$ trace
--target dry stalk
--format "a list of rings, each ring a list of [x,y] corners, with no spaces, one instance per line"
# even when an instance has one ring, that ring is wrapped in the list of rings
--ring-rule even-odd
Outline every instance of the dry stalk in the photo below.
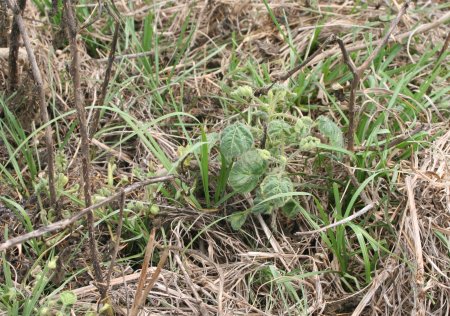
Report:
[[[69,40],[71,53],[72,57],[71,70],[74,89],[74,102],[78,117],[81,139],[81,147],[80,145],[82,164],[82,185],[84,193],[85,206],[88,207],[92,206],[91,191],[90,172],[89,141],[87,124],[85,108],[82,103],[81,90],[80,75],[79,71],[80,67],[79,61],[77,39],[77,29],[72,4],[70,0],[64,1],[64,14],[66,25],[67,36]],[[94,275],[101,297],[106,297],[106,292],[103,282],[103,277],[98,256],[95,235],[94,219],[93,212],[87,212],[87,219],[89,238],[89,245],[91,258],[94,270]]]
[[[374,207],[376,205],[373,203],[367,204],[364,208],[357,212],[346,218],[329,225],[316,230],[311,231],[299,232],[298,232],[294,234],[298,236],[305,235],[311,235],[324,232],[327,230],[338,226],[349,222],[360,216],[361,216],[366,213]]]
[[[152,51],[148,51],[139,53],[126,54],[122,55],[118,55],[114,56],[113,61],[120,61],[126,59],[134,59],[149,56],[153,56],[155,52],[153,51],[155,50],[150,50]],[[95,62],[100,63],[109,62],[109,57],[105,57],[107,58],[94,59]]]
[[[105,100],[110,79],[111,75],[112,66],[115,59],[115,53],[117,45],[118,38],[120,26],[120,21],[116,21],[114,33],[108,59],[108,64],[106,69],[105,74],[104,80],[102,85],[101,94],[98,104],[99,106],[103,106]],[[91,123],[89,134],[90,138],[93,138],[98,128],[100,116],[101,109],[96,109],[94,113],[92,124]]]
[[[14,92],[17,88],[19,81],[19,69],[17,61],[18,59],[18,54],[20,43],[20,32],[16,16],[14,16],[12,25],[11,30],[9,48],[8,68],[9,82],[8,88],[9,92]],[[19,14],[22,16],[26,6],[26,0],[19,0],[17,5],[19,10],[20,10]]]
[[[199,311],[200,315],[207,315],[207,312],[203,302],[195,287],[193,282],[182,261],[178,253],[177,252],[174,256],[175,260],[177,263],[179,267],[185,278],[185,282],[187,283],[190,288],[199,307]],[[192,310],[193,314],[197,314],[197,310]]]
[[[375,294],[380,287],[389,277],[392,277],[392,274],[395,268],[391,266],[390,266],[385,269],[378,275],[372,280],[372,283],[368,291],[361,300],[355,309],[352,314],[352,316],[358,316],[362,314],[367,305],[368,305]]]
[[[140,297],[140,301],[138,303],[138,308],[144,304],[145,300],[145,299],[155,284],[161,272],[164,265],[167,260],[169,252],[169,249],[166,248],[161,256],[155,271],[154,272],[151,277],[142,294]],[[134,316],[133,314],[130,316]]]
[[[7,6],[5,0],[0,0],[0,47],[7,47],[8,41],[8,30],[9,28]]]
[[[47,149],[47,156],[48,176],[50,199],[51,206],[58,212],[58,207],[56,198],[55,177],[55,170],[53,146],[52,131],[49,120],[45,98],[45,92],[42,78],[33,49],[30,42],[21,13],[21,11],[17,4],[10,0],[6,0],[7,5],[12,11],[17,25],[23,40],[31,67],[35,83],[39,91],[39,103],[42,121],[45,126],[46,124],[45,133],[45,141]]]
[[[0,251],[2,251],[27,241],[34,238],[40,237],[48,233],[54,232],[66,228],[94,210],[107,205],[116,200],[122,195],[122,190],[107,198],[80,211],[75,215],[67,219],[61,220],[27,233],[8,240],[1,244],[0,245]],[[169,181],[176,179],[174,175],[164,175],[166,176],[153,177],[143,181],[135,183],[123,189],[123,193],[126,195],[144,186],[151,184]]]
[[[387,43],[396,42],[400,42],[413,36],[418,34],[424,33],[450,21],[450,12],[447,12],[441,17],[432,22],[418,26],[416,29],[396,35],[395,38],[389,38]],[[340,52],[340,48],[336,48],[325,51],[314,58],[311,62],[311,64],[315,64]],[[360,50],[366,49],[368,45],[364,44],[356,44],[347,46],[346,49],[348,53]],[[382,43],[383,39],[372,41],[372,45],[379,45]]]
[[[415,179],[411,179],[411,175],[405,178],[405,182],[407,193],[410,212],[411,228],[411,232],[413,241],[414,249],[414,253],[417,265],[416,269],[416,277],[417,295],[416,300],[417,304],[416,309],[416,315],[421,316],[425,316],[425,301],[424,278],[424,265],[423,252],[421,240],[420,235],[420,229],[418,221],[417,211],[414,194],[414,187]]]
[[[105,295],[108,291],[110,286],[110,283],[112,272],[114,268],[115,262],[118,252],[120,244],[122,227],[123,225],[123,218],[125,199],[125,193],[123,189],[122,189],[120,193],[119,204],[119,221],[117,225],[116,237],[115,244],[110,264],[106,278]],[[105,297],[101,297],[103,302],[106,298],[106,294]]]
[[[335,41],[335,37],[336,36],[332,35],[326,39],[318,49],[300,64],[295,67],[294,68],[278,78],[269,86],[264,88],[259,89],[253,94],[257,97],[267,94],[273,87],[277,82],[284,81],[288,79],[307,65],[318,55],[322,52],[327,45],[332,42]]]
[[[336,40],[342,52],[345,64],[348,66],[353,76],[351,87],[350,96],[348,104],[349,120],[349,126],[347,134],[347,147],[349,151],[354,151],[355,116],[355,111],[356,91],[365,72],[369,67],[371,63],[388,41],[392,33],[398,24],[401,18],[405,13],[408,6],[408,2],[405,2],[397,16],[391,24],[389,29],[381,41],[376,47],[365,61],[357,68],[351,59],[343,41],[337,37]]]
[[[284,257],[283,258],[284,253],[282,248],[279,244],[275,237],[266,224],[263,218],[262,218],[261,214],[257,214],[257,218],[266,236],[275,252],[279,255],[279,258],[286,270],[290,272],[291,270]]]
[[[447,50],[449,46],[450,42],[450,31],[447,35],[446,39],[443,46],[442,47],[438,55],[437,59],[438,61]]]
[[[153,227],[150,234],[147,244],[146,248],[142,267],[139,278],[138,285],[136,291],[136,295],[134,299],[130,313],[130,316],[134,316],[137,315],[140,303],[143,299],[142,297],[146,279],[147,279],[147,271],[156,245],[155,240],[156,229],[157,228]]]

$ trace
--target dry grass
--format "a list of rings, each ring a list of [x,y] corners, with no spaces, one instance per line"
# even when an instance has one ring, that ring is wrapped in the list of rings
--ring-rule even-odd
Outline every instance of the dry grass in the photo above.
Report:
[[[383,177],[372,183],[363,191],[369,199],[379,203],[378,207],[359,224],[370,226],[370,235],[390,251],[379,250],[379,258],[370,282],[364,282],[364,265],[359,254],[350,259],[348,269],[356,280],[350,289],[339,273],[339,263],[320,235],[295,236],[295,232],[313,229],[302,215],[292,220],[279,216],[274,226],[265,225],[266,217],[253,217],[242,231],[234,232],[223,217],[252,204],[252,196],[234,198],[214,213],[196,209],[187,203],[172,203],[171,199],[158,195],[154,198],[162,211],[151,223],[167,234],[157,234],[154,256],[158,257],[165,248],[169,249],[168,258],[139,315],[370,315],[448,315],[450,308],[450,157],[449,104],[428,111],[429,117],[422,116],[420,123],[426,125],[429,142],[417,147],[410,157],[399,162],[400,150],[394,149],[388,161],[398,167],[398,176],[391,184]],[[232,114],[223,108],[216,96],[226,98],[222,87],[246,82],[233,82],[228,70],[233,60],[230,39],[235,33],[237,59],[258,65],[266,63],[272,79],[292,68],[292,50],[270,17],[263,2],[255,1],[162,1],[149,4],[145,1],[136,0],[132,10],[122,1],[114,2],[123,16],[134,18],[136,24],[142,23],[152,9],[158,32],[162,32],[159,77],[161,84],[171,76],[177,78],[223,44],[228,45],[182,80],[171,84],[172,95],[165,94],[167,105],[174,101],[184,106],[181,110],[208,124],[210,131],[220,131]],[[274,1],[269,4],[284,33],[289,27],[291,42],[297,52],[307,52],[318,25],[323,26],[318,39],[322,41],[330,35],[340,33],[345,44],[355,51],[355,59],[366,53],[364,32],[372,32],[374,40],[382,37],[384,23],[376,23],[384,15],[399,8],[395,0],[389,9],[384,2],[354,11],[354,2]],[[31,4],[26,11],[27,25],[45,82],[47,98],[53,100],[54,116],[73,108],[73,92],[66,66],[71,58],[68,46],[52,47],[52,28]],[[134,182],[132,167],[139,167],[154,172],[165,169],[162,163],[139,138],[132,138],[109,150],[132,130],[124,128],[99,133],[93,142],[97,147],[91,175],[95,192],[107,183],[107,162],[111,156],[116,157],[118,167],[113,175],[116,182],[125,177]],[[172,107],[149,107],[155,93],[136,65],[137,59],[126,55],[116,66],[117,77],[109,89],[115,92],[106,101],[125,111],[140,122],[148,122],[173,111]],[[102,41],[106,48],[91,53],[82,39],[78,43],[84,105],[94,104],[99,97],[111,36],[103,31],[108,17],[104,15],[80,33]],[[142,258],[120,261],[112,274],[110,297],[116,313],[126,315],[135,297]],[[309,187],[309,192],[326,206],[333,202],[329,191],[322,188],[330,185],[328,169],[315,165],[315,156],[297,155],[289,159],[289,171],[296,175],[296,181]],[[414,37],[391,63],[399,66],[415,62],[433,44],[443,43],[450,29],[444,22]],[[171,161],[178,159],[178,146],[188,143],[175,117],[147,129]],[[448,16],[448,9],[433,9],[438,3],[418,1],[403,18],[395,35],[403,38],[418,23],[424,25]],[[96,286],[88,285],[90,274],[84,273],[67,284],[79,297],[73,310],[79,313],[96,307],[99,296]],[[87,228],[80,225],[73,228],[55,249],[76,249],[79,241],[83,242],[80,255],[64,267],[68,274],[91,264],[87,250],[87,242],[79,237]],[[78,135],[73,133],[64,149],[68,162],[67,174],[70,186],[78,184],[81,172]],[[173,53],[167,47],[178,40],[186,17],[190,13],[193,40],[177,65],[172,67]],[[103,263],[109,260],[107,253],[113,248],[107,224],[98,225],[97,240]],[[345,183],[357,168],[343,163],[333,162],[333,178]],[[378,94],[390,98],[396,89],[387,85],[377,90],[368,88],[358,92],[374,100]],[[112,111],[101,120],[102,127],[123,126],[124,119]],[[304,196],[301,201],[304,208],[316,217],[320,212],[313,198]],[[77,118],[68,114],[58,131],[63,135]],[[63,198],[61,207],[74,213],[81,209],[68,198]],[[333,47],[318,56],[310,66],[315,66],[332,55]],[[335,115],[324,96],[317,111]],[[348,233],[348,243],[356,255],[359,245],[355,236]],[[124,246],[118,256],[123,258],[141,252]],[[417,85],[427,79],[433,69],[427,68],[416,79]],[[18,193],[2,185],[2,194],[19,198]],[[133,192],[133,200],[146,199],[146,191]],[[5,68],[0,69],[0,87],[5,88]],[[20,261],[12,263],[20,274],[26,273]],[[198,137],[200,128],[195,126],[188,132]],[[124,49],[117,54],[124,55],[137,53]],[[43,135],[37,134],[34,141],[43,143]],[[386,110],[385,105],[378,103],[378,113]],[[211,174],[218,173],[218,167],[212,163]],[[410,126],[403,126],[402,132],[407,136]],[[18,249],[9,251],[9,257],[16,256]],[[18,222],[15,233],[24,233]],[[135,78],[122,87],[121,83],[131,77]],[[432,115],[441,117],[440,121],[432,120]],[[448,69],[448,56],[443,62]],[[0,215],[7,210],[2,206]],[[375,22],[369,27],[367,21]]]

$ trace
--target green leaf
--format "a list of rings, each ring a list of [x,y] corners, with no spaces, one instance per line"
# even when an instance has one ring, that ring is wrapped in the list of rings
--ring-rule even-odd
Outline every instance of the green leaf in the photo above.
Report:
[[[248,86],[249,85],[245,85],[239,87],[233,91],[231,92],[231,96],[235,98],[249,98],[253,97],[253,91],[252,87]]]
[[[272,208],[269,202],[263,202],[264,198],[262,198],[261,193],[259,190],[258,192],[255,199],[254,200],[254,207],[251,209],[252,213],[259,214],[270,214],[272,210]]]
[[[318,138],[311,136],[306,136],[300,140],[299,145],[300,149],[306,151],[310,151],[314,149],[320,144],[320,140]]]
[[[310,117],[306,116],[305,116],[298,119],[294,127],[295,132],[299,135],[298,136],[302,138],[310,135],[310,132],[312,127],[314,123],[312,119]]]
[[[290,179],[282,175],[268,175],[263,181],[260,186],[261,192],[261,197],[264,199],[270,199],[266,202],[273,207],[276,208],[282,207],[290,198],[289,196],[282,196],[271,199],[269,198],[279,194],[284,194],[289,193],[293,191],[293,185]]]
[[[295,201],[291,199],[281,208],[283,212],[287,217],[291,219],[301,212],[299,205]]]
[[[234,230],[238,230],[242,227],[246,220],[248,215],[248,212],[244,211],[242,212],[237,212],[232,214],[228,219],[233,229]]]
[[[241,155],[245,152],[249,150],[253,145],[254,140],[252,135],[248,128],[244,124],[240,123],[235,123],[225,128],[221,135],[220,148],[221,152],[229,162],[232,159]]]
[[[251,150],[244,153],[237,161],[233,166],[230,173],[229,179],[229,183],[232,188],[236,191],[240,193],[244,193],[249,192],[256,187],[261,176],[266,170],[267,164],[265,160],[261,156],[257,150]]]
[[[290,133],[291,126],[289,124],[282,120],[273,120],[268,123],[267,130],[267,134],[270,140],[275,143],[280,143],[284,141]]]
[[[322,134],[329,139],[331,145],[333,146],[340,147],[344,147],[344,141],[343,134],[339,126],[327,117],[325,116],[319,116],[316,121],[320,132]]]
[[[77,297],[75,293],[71,291],[65,291],[60,294],[60,300],[64,306],[67,306],[75,304],[77,301]]]

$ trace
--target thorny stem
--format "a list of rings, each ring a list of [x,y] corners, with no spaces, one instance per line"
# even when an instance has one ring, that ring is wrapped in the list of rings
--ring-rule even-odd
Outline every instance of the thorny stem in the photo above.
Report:
[[[35,83],[39,91],[39,103],[42,121],[45,126],[45,139],[48,155],[48,178],[49,184],[50,202],[53,208],[58,212],[58,208],[56,196],[55,179],[55,170],[52,133],[51,125],[49,123],[49,118],[46,104],[44,87],[42,78],[33,49],[30,43],[29,37],[24,24],[20,9],[16,3],[11,2],[11,0],[6,0],[8,7],[13,11],[14,17],[23,40],[31,67]]]
[[[77,34],[76,24],[73,11],[71,0],[66,0],[64,3],[64,9],[66,24],[67,25],[66,30],[69,41],[72,58],[71,68],[74,90],[74,102],[78,117],[80,127],[81,143],[82,175],[82,183],[84,194],[85,206],[88,207],[92,206],[91,191],[90,172],[89,143],[85,109],[82,103],[79,67],[79,60],[77,42],[76,38]],[[94,217],[92,211],[87,214],[87,218],[89,235],[89,242],[92,264],[93,262],[94,273],[96,284],[103,298],[105,294],[105,287],[102,285],[103,281],[103,277],[100,266],[95,238]]]

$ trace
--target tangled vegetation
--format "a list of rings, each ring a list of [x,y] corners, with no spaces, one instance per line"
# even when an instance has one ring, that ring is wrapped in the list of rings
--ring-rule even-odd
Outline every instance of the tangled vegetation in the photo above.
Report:
[[[450,5],[444,2],[418,1],[414,3],[343,1],[96,1],[0,0],[0,315],[446,315],[450,307],[450,94],[449,79]]]

